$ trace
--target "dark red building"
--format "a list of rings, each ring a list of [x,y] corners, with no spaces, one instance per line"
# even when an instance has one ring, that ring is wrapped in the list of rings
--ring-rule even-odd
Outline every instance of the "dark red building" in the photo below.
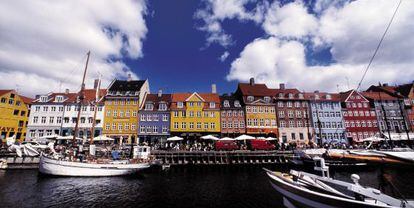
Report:
[[[346,131],[347,137],[350,143],[353,142],[358,142],[364,139],[374,135],[379,132],[377,120],[376,113],[373,106],[371,106],[369,100],[365,98],[362,94],[354,90],[351,90],[346,92],[340,93],[342,110]]]

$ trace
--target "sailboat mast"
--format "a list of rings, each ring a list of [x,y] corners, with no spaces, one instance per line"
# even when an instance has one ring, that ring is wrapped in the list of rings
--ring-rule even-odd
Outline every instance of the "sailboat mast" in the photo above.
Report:
[[[80,115],[81,113],[81,109],[84,98],[85,80],[88,64],[90,55],[90,51],[88,51],[87,56],[87,58],[85,67],[84,71],[83,76],[81,87],[78,98],[79,98],[78,109],[77,119],[76,122],[73,137],[72,142],[74,147],[76,144],[76,136],[78,132]]]
[[[100,97],[100,86],[101,82],[100,77],[97,85],[96,94],[96,96],[94,110],[93,125],[92,123],[91,133],[90,144],[94,143],[93,142],[94,134],[96,123],[97,110]]]

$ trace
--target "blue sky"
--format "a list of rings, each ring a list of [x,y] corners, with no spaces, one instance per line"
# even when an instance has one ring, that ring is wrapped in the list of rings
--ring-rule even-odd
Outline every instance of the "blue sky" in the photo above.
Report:
[[[37,1],[12,0],[0,2],[0,76],[7,82],[0,82],[0,88],[16,89],[26,95],[44,94],[53,91],[63,91],[66,87],[72,91],[79,89],[86,51],[90,50],[92,54],[87,77],[87,86],[91,87],[94,79],[100,76],[105,87],[114,79],[125,79],[130,73],[134,78],[149,79],[152,93],[161,88],[165,92],[210,92],[212,82],[216,84],[219,93],[234,92],[238,82],[246,82],[253,76],[257,82],[265,83],[270,87],[276,87],[281,83],[306,91],[319,90],[333,92],[344,91],[356,87],[369,60],[397,5],[400,0],[311,0],[207,0],[189,1],[133,0],[115,1],[109,0]],[[414,1],[403,1],[378,53],[362,85],[362,90],[379,82],[393,84],[412,82],[414,58],[414,22]]]
[[[206,46],[205,33],[197,29],[197,25],[201,22],[194,19],[194,12],[204,3],[197,1],[160,1],[158,0],[149,2],[149,15],[146,16],[148,31],[146,39],[143,45],[144,58],[137,60],[126,60],[127,65],[142,78],[149,78],[152,92],[162,88],[165,92],[191,92],[195,91],[208,92],[211,90],[211,84],[216,83],[219,93],[234,92],[237,86],[237,81],[227,81],[225,78],[229,70],[232,59],[243,50],[244,46],[254,39],[263,35],[263,30],[259,28],[252,23],[248,23],[241,25],[234,21],[227,21],[223,27],[231,34],[240,34],[231,47],[224,48],[216,44]],[[229,57],[223,62],[218,59],[226,50],[230,53]],[[172,11],[171,8],[177,8]]]

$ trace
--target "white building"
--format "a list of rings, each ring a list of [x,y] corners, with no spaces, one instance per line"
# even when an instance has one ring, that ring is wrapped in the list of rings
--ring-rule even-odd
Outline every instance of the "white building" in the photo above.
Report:
[[[78,113],[78,93],[70,93],[67,89],[65,93],[50,93],[46,95],[38,95],[32,103],[32,111],[29,118],[28,127],[28,134],[27,139],[31,140],[38,137],[55,134],[64,136],[73,135]],[[82,137],[87,135],[90,136],[94,122],[93,120],[94,116],[95,105],[97,98],[96,89],[85,89],[84,94],[84,100],[82,105],[79,123],[79,130],[77,136]],[[96,116],[95,135],[100,135],[102,131],[104,104],[103,102],[98,102],[96,109]],[[106,90],[100,90],[98,100],[102,99],[106,92]]]
[[[86,136],[89,138],[91,134],[92,129],[94,122],[95,109],[96,111],[95,131],[94,136],[101,135],[102,131],[104,115],[104,105],[103,101],[95,105],[95,100],[101,101],[107,90],[100,90],[98,98],[97,97],[95,89],[84,89],[84,100],[82,105],[81,110],[80,118],[78,128],[79,128],[77,137],[81,137]],[[62,136],[73,135],[74,131],[78,114],[79,104],[73,99],[65,103],[65,107],[63,116],[62,129]]]
[[[63,120],[64,110],[64,104],[77,95],[75,93],[71,93],[70,94],[68,90],[64,93],[51,93],[44,95],[37,95],[35,100],[32,103],[32,110],[29,118],[28,125],[28,132],[27,139],[31,140],[31,139],[48,135],[57,134],[61,134],[61,128]]]

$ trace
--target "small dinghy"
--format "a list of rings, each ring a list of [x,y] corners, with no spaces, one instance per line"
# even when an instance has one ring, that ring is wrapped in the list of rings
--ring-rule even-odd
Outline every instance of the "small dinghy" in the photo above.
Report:
[[[350,183],[330,178],[328,170],[323,161],[321,167],[314,169],[322,171],[322,176],[315,175],[310,173],[291,170],[290,173],[284,173],[271,171],[267,169],[264,169],[269,177],[272,187],[283,196],[283,202],[286,207],[302,207],[323,208],[342,207],[346,208],[369,207],[414,207],[412,203],[405,200],[398,199],[384,194],[378,190],[373,188],[361,186],[358,182],[359,176],[354,173],[351,177],[354,183]]]

